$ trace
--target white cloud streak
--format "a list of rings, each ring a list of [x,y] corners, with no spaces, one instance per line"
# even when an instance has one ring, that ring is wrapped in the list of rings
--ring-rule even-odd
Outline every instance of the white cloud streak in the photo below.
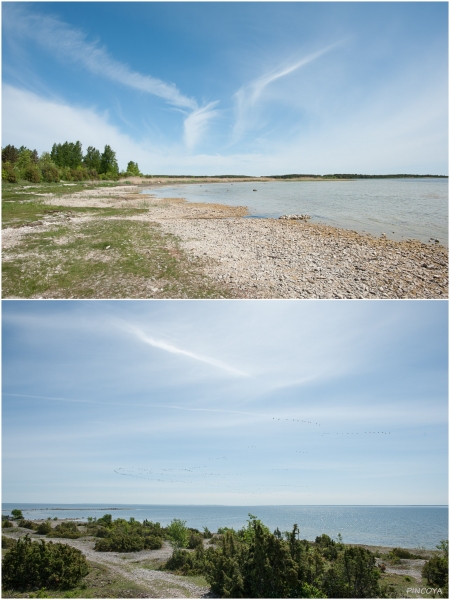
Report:
[[[16,4],[4,4],[3,9],[4,13],[3,17],[4,34],[33,40],[57,57],[80,63],[93,74],[104,77],[116,83],[160,97],[175,106],[193,110],[197,110],[198,106],[196,100],[181,94],[174,83],[168,83],[149,75],[143,75],[130,69],[127,65],[120,62],[111,57],[105,48],[100,46],[97,42],[89,42],[83,32],[73,28],[55,17],[46,16],[31,12]]]
[[[186,146],[190,149],[193,149],[200,139],[205,133],[211,119],[215,118],[220,111],[213,109],[218,103],[218,101],[209,103],[205,106],[194,111],[184,120],[184,137]]]
[[[143,342],[151,346],[165,351],[174,354],[185,356],[194,360],[208,364],[212,366],[228,372],[236,376],[243,376],[247,378],[248,374],[213,358],[200,355],[177,347],[165,341],[156,339],[149,336],[139,329],[132,326],[125,326],[125,329],[132,333]]]
[[[343,43],[343,41],[339,41],[305,57],[300,60],[290,64],[281,66],[242,86],[235,95],[237,118],[234,128],[233,137],[235,142],[243,134],[248,125],[249,113],[261,97],[265,89],[273,82],[288,75],[312,62]]]
[[[185,411],[190,412],[203,412],[212,413],[233,414],[257,417],[274,420],[275,416],[269,414],[245,411],[241,411],[226,409],[201,408],[197,407],[187,407],[178,405],[166,404],[144,403],[135,403],[113,402],[109,401],[105,402],[100,402],[95,400],[81,399],[74,399],[59,397],[45,396],[25,394],[7,393],[3,393],[3,396],[23,398],[32,398],[36,399],[69,403],[93,404],[99,406],[113,406],[140,407],[161,408]],[[287,420],[285,416],[282,420]],[[290,416],[289,421],[292,420]]]

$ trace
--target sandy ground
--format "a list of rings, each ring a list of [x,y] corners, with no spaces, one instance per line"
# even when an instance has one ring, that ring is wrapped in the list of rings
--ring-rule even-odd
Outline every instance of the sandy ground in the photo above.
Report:
[[[205,259],[205,274],[230,290],[231,296],[237,298],[430,298],[448,298],[448,249],[438,244],[426,244],[413,240],[399,242],[310,222],[275,219],[257,219],[243,218],[247,213],[246,207],[234,207],[212,204],[189,203],[177,198],[160,199],[140,193],[142,188],[163,187],[169,183],[146,183],[142,185],[125,185],[79,192],[62,197],[40,194],[46,204],[69,207],[132,207],[148,209],[149,211],[131,219],[159,223],[163,231],[180,237],[182,249],[191,255]],[[31,227],[9,228],[3,229],[3,247],[5,251],[19,244],[22,237],[30,232],[44,231],[65,217],[56,213]]]

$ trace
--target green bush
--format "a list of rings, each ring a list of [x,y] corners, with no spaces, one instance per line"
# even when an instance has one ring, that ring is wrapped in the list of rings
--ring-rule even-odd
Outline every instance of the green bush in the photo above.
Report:
[[[102,552],[109,552],[113,551],[118,552],[134,552],[143,550],[145,545],[143,537],[135,534],[129,534],[118,532],[114,532],[109,538],[100,539],[95,543],[94,550]]]
[[[413,559],[417,556],[413,554],[406,550],[399,548],[394,548],[389,554],[390,558],[392,556],[398,557],[400,559]]]
[[[213,536],[212,532],[206,527],[203,527],[203,538],[207,539],[211,539]]]
[[[9,549],[15,546],[17,541],[16,539],[7,537],[2,535],[2,548],[5,549]]]
[[[199,533],[191,531],[189,534],[188,547],[190,549],[194,549],[198,547],[199,546],[203,546],[203,535]]]
[[[328,570],[326,574],[323,588],[328,597],[339,598],[373,598],[380,597],[381,591],[379,585],[380,573],[376,566],[376,562],[375,555],[370,551],[360,547],[348,547],[339,556],[333,567]]]
[[[100,525],[108,527],[112,525],[112,515],[110,514],[105,514],[104,516],[100,518],[96,521],[97,525]]]
[[[32,521],[30,520],[21,519],[18,523],[18,526],[24,528],[35,530],[38,528],[38,525]]]
[[[35,183],[39,183],[41,180],[41,175],[39,169],[35,166],[31,164],[25,168],[25,169],[23,174],[25,179],[30,182]]]
[[[4,163],[2,166],[2,181],[4,181],[10,183],[16,183],[18,178],[16,173],[13,167],[10,163]]]
[[[52,532],[52,527],[49,521],[45,521],[45,522],[39,524],[36,533],[46,535]]]
[[[11,512],[12,518],[16,520],[22,519],[24,518],[21,510],[19,509],[13,509]]]
[[[44,164],[41,168],[42,177],[43,181],[49,183],[56,182],[60,182],[60,174],[59,169],[55,166],[51,164]]]
[[[72,521],[63,522],[55,527],[49,532],[48,537],[57,538],[77,539],[82,535],[79,530],[76,523]]]
[[[99,538],[104,538],[108,537],[110,532],[109,531],[108,529],[102,526],[101,526],[96,529],[95,536]]]
[[[46,543],[42,540],[38,542],[33,542],[27,537],[18,540],[15,546],[11,548],[2,561],[2,584],[4,590],[13,590],[24,591],[38,588],[57,589],[67,589],[75,586],[89,571],[87,562],[81,551],[64,544]]]
[[[159,537],[150,535],[148,536],[144,536],[144,548],[146,549],[153,550],[160,549],[162,546],[162,539]]]
[[[436,547],[443,552],[441,555],[435,555],[428,561],[424,564],[422,571],[422,575],[427,581],[429,585],[443,588],[444,597],[448,597],[448,574],[449,570],[448,557],[448,540],[444,540]]]
[[[198,547],[198,548],[195,552],[191,552],[181,549],[176,549],[164,566],[164,570],[170,571],[180,575],[200,575],[205,573],[206,567],[206,556],[203,548]]]
[[[9,528],[14,527],[13,523],[11,521],[7,520],[2,520],[2,528]]]

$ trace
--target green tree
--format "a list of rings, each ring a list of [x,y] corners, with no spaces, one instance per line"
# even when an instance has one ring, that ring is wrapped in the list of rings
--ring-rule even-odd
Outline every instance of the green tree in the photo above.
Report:
[[[19,509],[13,509],[11,512],[13,519],[17,520],[19,519],[23,519],[23,515],[21,510]]]
[[[138,164],[132,161],[129,161],[126,171],[128,173],[136,176],[140,176],[141,174],[139,169]]]
[[[380,577],[380,573],[376,566],[376,562],[375,555],[370,551],[360,547],[349,547],[342,551],[333,565],[326,573],[324,577],[323,589],[328,597],[339,598],[379,598],[381,592],[379,584]]]
[[[173,519],[171,523],[168,526],[166,532],[172,547],[176,550],[187,547],[189,540],[189,531],[186,526],[186,522],[179,519]]]
[[[19,155],[19,150],[12,145],[8,145],[3,149],[2,150],[2,161],[3,163],[8,162],[12,164],[16,163],[18,159]]]
[[[118,164],[116,158],[116,154],[109,145],[105,145],[104,151],[101,156],[100,171],[98,172],[104,174],[109,173],[118,174],[119,170]]]
[[[93,147],[89,146],[86,151],[86,153],[83,159],[83,163],[86,168],[90,170],[94,170],[99,174],[101,167],[101,156],[100,151]]]
[[[82,146],[80,141],[73,143],[66,142],[63,144],[54,144],[51,153],[51,159],[58,167],[68,167],[72,169],[82,166],[82,162],[83,158],[82,153]]]

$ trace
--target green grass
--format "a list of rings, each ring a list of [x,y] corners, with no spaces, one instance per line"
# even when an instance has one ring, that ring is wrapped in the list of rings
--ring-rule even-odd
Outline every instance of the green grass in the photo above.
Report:
[[[384,573],[381,577],[381,583],[388,586],[389,589],[393,592],[393,596],[399,598],[415,597],[426,598],[433,598],[433,593],[420,595],[412,593],[407,593],[408,588],[414,588],[427,589],[435,587],[427,584],[424,580],[420,583],[414,578],[409,576],[390,573]],[[437,597],[443,598],[444,596],[438,593]]]
[[[79,224],[58,224],[44,232],[30,233],[23,237],[19,245],[5,253],[3,259],[3,297],[101,298],[163,297],[178,298],[213,298],[226,296],[226,291],[208,281],[201,273],[201,261],[191,259],[179,248],[178,241],[174,236],[163,234],[158,225],[147,222],[130,221],[127,217],[139,214],[143,209],[67,209],[57,208],[59,215],[70,217],[80,213],[94,215],[92,219]],[[38,209],[34,206],[15,218],[38,220],[43,208],[42,204]]]
[[[3,591],[2,598],[137,598],[154,597],[146,587],[135,584],[130,580],[114,573],[102,565],[89,561],[90,572],[77,587],[67,591],[37,590],[33,592],[11,592]]]

